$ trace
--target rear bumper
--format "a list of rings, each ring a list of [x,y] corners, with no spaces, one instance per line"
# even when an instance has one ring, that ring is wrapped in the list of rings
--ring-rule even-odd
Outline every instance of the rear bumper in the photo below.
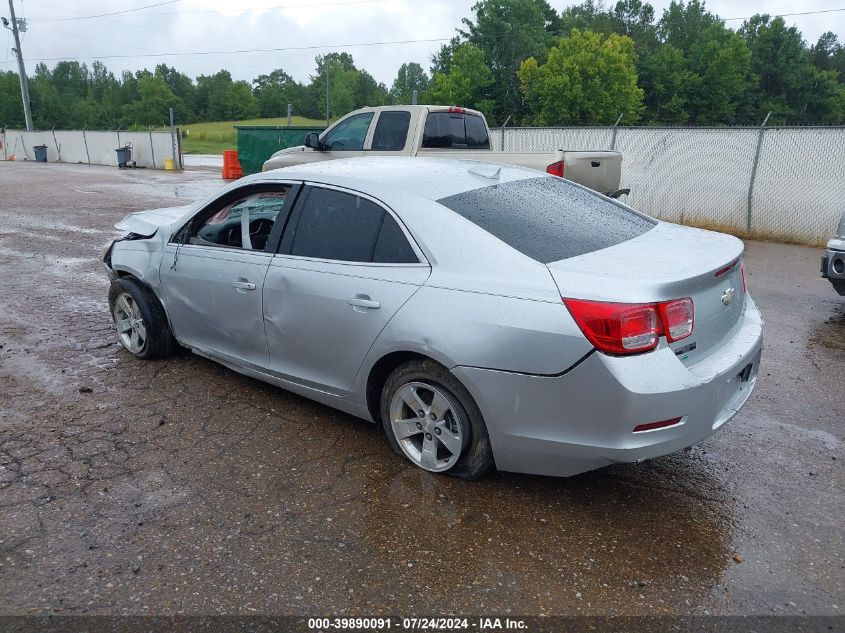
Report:
[[[841,250],[828,248],[822,257],[821,264],[821,276],[830,280],[833,285],[841,294],[845,294],[845,250]]]
[[[634,462],[674,452],[703,440],[722,426],[743,406],[755,386],[762,348],[762,318],[749,296],[739,327],[717,352],[687,368],[665,344],[650,354],[627,357],[612,357],[595,352],[574,368],[560,376],[536,376],[457,366],[453,371],[474,396],[485,418],[497,466],[500,470],[558,476],[568,476],[617,462]],[[682,417],[680,423],[671,427],[635,433],[633,429],[638,425]],[[739,376],[751,364],[750,374]]]

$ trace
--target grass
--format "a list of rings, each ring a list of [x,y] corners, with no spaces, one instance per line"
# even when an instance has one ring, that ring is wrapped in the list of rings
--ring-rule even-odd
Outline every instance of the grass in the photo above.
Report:
[[[183,152],[187,154],[219,154],[226,149],[236,149],[237,143],[235,125],[287,125],[287,118],[267,118],[236,121],[206,122],[181,125]],[[322,128],[325,124],[325,120],[308,119],[303,117],[295,116],[292,119],[292,125],[301,126],[317,126]]]

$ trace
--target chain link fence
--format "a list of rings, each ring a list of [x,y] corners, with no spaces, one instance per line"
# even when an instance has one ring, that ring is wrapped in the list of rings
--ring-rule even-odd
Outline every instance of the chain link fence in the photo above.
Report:
[[[631,194],[621,199],[636,209],[660,219],[734,233],[743,236],[819,245],[831,237],[843,211],[842,197],[845,192],[845,131],[844,127],[656,128],[630,127],[514,128],[492,130],[491,137],[492,148],[510,151],[595,150],[615,149],[623,154],[622,187],[631,189]]]

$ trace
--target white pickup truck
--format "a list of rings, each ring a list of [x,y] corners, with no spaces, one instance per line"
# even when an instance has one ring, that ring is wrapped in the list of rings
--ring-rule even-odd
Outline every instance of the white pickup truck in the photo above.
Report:
[[[559,150],[548,152],[508,152],[491,150],[487,122],[480,112],[463,108],[443,106],[414,105],[369,107],[350,112],[321,134],[311,133],[306,136],[305,145],[281,150],[273,154],[263,165],[263,171],[311,162],[366,155],[390,156],[447,157],[518,165],[558,175],[610,196],[617,197],[626,190],[619,191],[622,155],[614,151],[581,151]]]

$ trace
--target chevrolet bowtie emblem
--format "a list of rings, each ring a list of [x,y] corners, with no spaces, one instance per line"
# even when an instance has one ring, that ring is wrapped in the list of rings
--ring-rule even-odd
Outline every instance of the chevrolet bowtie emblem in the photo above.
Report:
[[[735,297],[736,293],[735,288],[729,288],[724,291],[721,297],[721,301],[723,305],[727,306],[727,305],[731,304]]]

